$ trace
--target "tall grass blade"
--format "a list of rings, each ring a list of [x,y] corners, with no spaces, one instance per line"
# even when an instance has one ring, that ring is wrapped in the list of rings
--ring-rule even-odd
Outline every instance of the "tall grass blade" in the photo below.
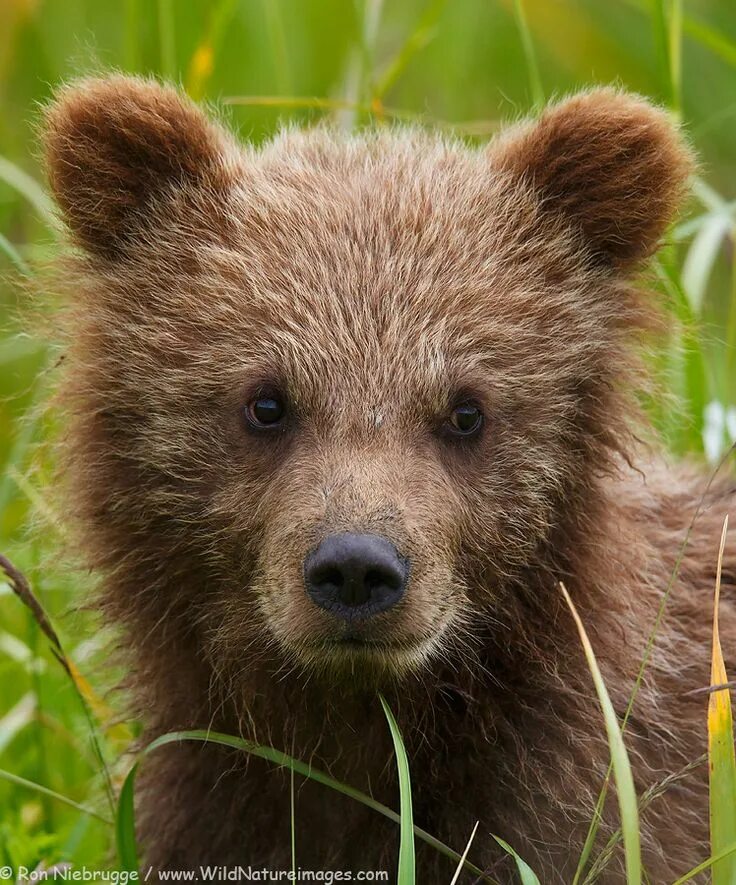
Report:
[[[25,276],[30,276],[31,272],[29,267],[15,247],[5,235],[0,232],[0,251],[6,255],[20,273]]]
[[[535,108],[539,109],[544,105],[545,99],[537,58],[531,33],[522,0],[514,0],[514,12],[523,50],[532,100]]]
[[[674,248],[666,247],[655,261],[655,267],[658,277],[670,299],[670,303],[678,322],[672,331],[672,342],[665,356],[665,365],[668,378],[680,400],[680,410],[674,410],[665,406],[660,417],[661,428],[669,443],[676,452],[700,452],[705,444],[703,435],[706,405],[713,399],[715,388],[711,367],[706,363],[705,349],[702,339],[702,329],[683,286],[681,272]]]
[[[361,33],[361,51],[362,55],[361,88],[360,96],[363,101],[370,101],[373,94],[373,86],[375,75],[374,65],[383,9],[383,0],[363,0],[363,23]]]
[[[716,857],[730,845],[736,842],[736,755],[734,747],[733,720],[729,688],[710,693],[708,708],[708,737],[710,792],[710,822],[711,854]],[[713,623],[713,637],[711,679],[712,686],[721,685],[728,682],[720,641],[719,626],[719,610],[722,564],[728,529],[728,516],[724,521],[720,545],[716,577]],[[713,864],[712,875],[713,885],[732,885],[736,880],[736,858],[731,855]]]
[[[54,233],[58,233],[59,227],[52,202],[38,182],[14,163],[4,157],[0,157],[0,179],[6,182],[9,186],[26,199],[29,204],[34,208],[40,217]]]
[[[415,28],[409,35],[374,87],[372,96],[373,102],[380,101],[383,97],[396,83],[414,56],[430,43],[436,31],[436,25],[447,4],[447,0],[432,0],[426,6]]]
[[[137,71],[140,67],[140,43],[139,32],[141,15],[140,0],[125,0],[124,25],[124,59],[127,70],[131,72]]]
[[[207,28],[204,36],[195,50],[190,61],[186,81],[187,92],[196,100],[203,96],[208,82],[214,70],[217,55],[224,32],[237,7],[237,0],[221,0],[212,10]]]
[[[0,345],[0,367],[34,354],[38,353],[44,346],[41,342],[28,335],[23,334],[20,334],[7,338]]]
[[[620,726],[591,645],[581,619],[564,584],[560,583],[561,590],[574,619],[586,657],[604,717],[610,750],[614,777],[616,783],[624,845],[627,885],[641,885],[642,875],[638,807],[633,777]]]
[[[16,737],[24,729],[35,721],[37,712],[37,706],[36,695],[32,692],[27,692],[0,720],[0,756]]]
[[[731,404],[736,406],[736,254],[734,254],[736,245],[736,223],[731,230],[731,285],[729,314],[727,321],[726,339],[727,343],[726,352],[726,376],[730,381],[730,388],[727,392],[730,397]]]
[[[680,117],[682,109],[682,43],[683,15],[682,0],[669,0],[668,40],[669,60],[669,72],[670,88],[672,99],[672,107]]]
[[[176,54],[175,23],[173,0],[158,0],[157,8],[158,12],[159,60],[161,73],[167,79],[173,81],[177,77]]]
[[[681,27],[682,32],[712,52],[728,64],[736,67],[736,41],[711,25],[683,14]],[[626,0],[627,4],[634,9],[645,14],[651,5],[651,0]]]
[[[456,885],[457,882],[463,870],[463,866],[475,837],[479,825],[479,821],[477,821],[473,829],[454,874],[452,879],[450,885]]]
[[[295,802],[295,787],[294,768],[290,765],[290,820],[291,850],[291,863],[293,880],[297,882],[296,875],[296,825]]]
[[[453,133],[479,137],[487,137],[497,132],[500,124],[495,120],[472,120],[461,122],[452,122],[423,113],[385,106],[380,102],[363,103],[344,99],[334,99],[316,96],[243,95],[223,97],[222,103],[236,106],[323,110],[337,115],[343,111],[348,111],[352,114],[362,114],[376,118],[383,118],[425,126]]]
[[[217,744],[241,751],[270,762],[276,766],[292,768],[294,772],[323,785],[362,804],[397,824],[401,824],[401,815],[366,794],[295,758],[274,748],[257,744],[239,737],[203,730],[194,730],[169,733],[158,738],[142,750],[128,774],[120,794],[117,812],[116,825],[118,852],[121,868],[131,871],[139,869],[135,839],[134,784],[138,768],[145,757],[163,746],[189,741]],[[457,864],[462,860],[461,855],[433,836],[415,825],[413,831],[415,836]],[[500,885],[497,881],[466,859],[463,863],[465,869],[477,877],[478,881],[494,885]]]
[[[400,109],[387,108],[381,104],[380,109],[374,104],[341,99],[333,99],[321,97],[299,96],[274,96],[255,95],[251,96],[230,96],[223,99],[224,104],[249,107],[266,107],[290,109],[310,109],[334,112],[348,111],[354,114],[379,115],[401,121],[436,125],[441,128],[452,129],[461,128],[455,124],[429,118],[425,115]]]
[[[415,858],[413,824],[413,816],[410,773],[407,755],[401,734],[393,714],[383,696],[378,695],[390,729],[396,757],[399,779],[401,821],[400,828],[400,845],[398,869],[398,885],[414,885],[415,879]]]
[[[610,785],[611,767],[609,762],[609,767],[601,790],[598,797],[591,822],[586,837],[572,882],[572,885],[578,885],[590,859],[592,852],[598,833],[599,828],[603,818],[603,810]],[[585,883],[588,879],[586,876]]]
[[[0,569],[6,576],[10,586],[20,600],[31,612],[35,621],[50,643],[52,651],[65,669],[69,672],[69,667],[58,636],[47,615],[42,605],[31,589],[28,581],[22,573],[5,557],[0,554]]]
[[[291,90],[292,77],[291,67],[284,26],[279,0],[262,0],[262,4],[274,61],[274,69],[280,91],[287,95]]]
[[[41,405],[47,392],[46,385],[37,381],[31,402],[23,419],[19,424],[16,437],[4,466],[0,480],[0,520],[2,519],[5,509],[15,493],[17,484],[13,477],[13,470],[21,469],[41,419],[42,409]]]
[[[672,885],[682,885],[693,880],[696,876],[708,869],[718,862],[736,853],[736,842],[726,848],[717,855],[714,855],[702,862],[692,869],[682,877],[678,878]]]
[[[132,873],[138,874],[139,868],[135,829],[134,795],[135,777],[139,765],[137,761],[129,772],[124,782],[119,795],[115,824],[118,859],[118,865],[121,870]]]
[[[531,868],[518,854],[510,845],[498,836],[493,835],[493,837],[500,846],[510,855],[514,858],[521,881],[523,885],[540,885],[540,881]]]
[[[707,48],[724,61],[736,68],[736,41],[713,27],[686,15],[683,20],[683,31],[689,36]]]
[[[703,510],[706,499],[713,483],[723,467],[736,452],[735,443],[713,468],[694,511],[677,554],[675,562],[653,623],[621,725],[621,731],[625,732],[628,721],[633,710],[640,687],[653,650],[655,641],[671,594],[679,575],[695,524]],[[585,846],[579,860],[572,885],[577,885],[585,869],[596,838],[609,785],[612,768],[612,761],[608,768],[586,839]]]
[[[22,664],[25,670],[30,673],[32,669],[36,667],[43,668],[44,661],[34,660],[32,650],[26,643],[22,641],[16,636],[6,631],[0,630],[0,651],[9,658],[17,663]]]
[[[113,821],[94,810],[81,804],[66,796],[50,789],[42,785],[26,779],[7,771],[0,769],[0,778],[22,788],[32,791],[66,805],[81,813],[94,818],[104,823],[109,826],[113,826]]]
[[[710,277],[724,239],[729,233],[733,225],[733,220],[727,213],[721,212],[709,216],[693,239],[686,256],[681,272],[682,283],[693,311],[698,315],[702,310],[704,299]]]
[[[640,816],[652,802],[663,795],[676,784],[688,777],[696,770],[707,762],[707,755],[703,754],[678,770],[668,775],[658,782],[650,786],[642,795],[639,802],[639,810]],[[613,857],[616,849],[622,839],[622,831],[619,826],[611,835],[604,848],[599,854],[586,877],[585,883],[596,883],[606,867]]]
[[[27,579],[6,557],[0,555],[0,571],[6,575],[11,588],[26,607],[49,642],[52,653],[67,674],[79,700],[88,725],[90,738],[104,781],[108,802],[113,813],[115,808],[111,777],[103,752],[96,722],[85,694],[92,690],[88,685],[78,682],[75,676],[78,672],[67,655],[57,634],[41,602],[33,592]]]
[[[691,184],[693,194],[702,204],[706,209],[712,212],[723,211],[728,211],[729,207],[729,201],[725,200],[718,191],[714,189],[711,185],[700,176],[695,175],[692,179]]]
[[[354,107],[361,104],[367,104],[373,108],[372,96],[374,85],[374,69],[375,51],[384,0],[364,0],[360,3],[356,1],[356,9],[361,9],[360,42],[351,48],[345,70],[341,92],[344,100]],[[336,114],[336,121],[340,129],[345,132],[351,132],[359,121],[359,113],[354,109],[347,109]],[[375,106],[381,106],[378,101]]]
[[[680,106],[680,45],[682,25],[682,11],[680,5],[680,0],[652,0],[651,8],[653,33],[662,72],[662,79],[670,106],[679,116]]]
[[[49,527],[63,539],[68,539],[68,533],[65,522],[50,503],[42,490],[38,488],[30,481],[26,472],[20,472],[15,466],[11,465],[7,468],[7,478],[11,480],[28,501],[37,515],[43,518]]]

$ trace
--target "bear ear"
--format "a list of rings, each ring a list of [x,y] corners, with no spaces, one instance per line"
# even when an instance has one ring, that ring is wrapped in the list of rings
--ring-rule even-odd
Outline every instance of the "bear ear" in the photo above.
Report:
[[[147,210],[156,198],[177,185],[220,189],[228,186],[234,149],[226,132],[208,120],[192,102],[173,89],[148,80],[119,76],[106,78],[85,80],[61,89],[45,112],[42,137],[47,171],[52,191],[67,223],[78,243],[91,253],[113,259],[120,256],[145,219]]]
[[[490,145],[493,164],[527,180],[539,196],[544,211],[557,213],[580,232],[595,263],[623,272],[652,254],[681,202],[693,164],[691,152],[667,114],[642,98],[610,89],[600,89],[578,95],[548,108],[537,122],[514,128]]]

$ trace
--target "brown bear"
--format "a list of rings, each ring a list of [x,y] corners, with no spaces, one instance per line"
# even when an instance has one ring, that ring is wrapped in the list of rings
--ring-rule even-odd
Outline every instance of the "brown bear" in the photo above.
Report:
[[[707,768],[695,762],[706,749],[707,686],[714,577],[722,520],[736,500],[732,479],[711,483],[696,469],[665,465],[640,415],[642,341],[658,324],[655,298],[630,282],[656,248],[681,199],[692,165],[690,152],[663,110],[611,88],[585,92],[546,109],[538,121],[513,126],[483,149],[422,131],[378,127],[352,136],[323,127],[283,131],[261,148],[243,146],[179,92],[148,80],[115,76],[64,87],[45,114],[44,146],[50,183],[74,243],[60,273],[72,298],[66,317],[67,512],[77,514],[89,566],[101,577],[103,612],[122,629],[134,713],[145,723],[145,740],[178,729],[209,728],[277,746],[396,808],[396,764],[378,692],[395,712],[409,752],[416,823],[458,851],[480,821],[470,858],[495,882],[515,881],[514,865],[490,834],[508,841],[547,883],[570,882],[609,762],[604,724],[576,629],[558,585],[564,581],[587,628],[617,712],[622,715],[690,522],[693,528],[626,732],[639,795],[656,788],[642,816],[643,860],[651,882],[666,883],[708,855]],[[289,772],[216,746],[180,744],[152,754],[143,767],[139,820],[145,860],[155,870],[199,870],[201,865],[291,869]],[[296,862],[301,869],[394,875],[399,827],[374,811],[299,777],[295,789]],[[722,634],[727,650],[736,638],[736,545],[730,536],[723,569]],[[455,864],[419,841],[418,883],[448,883]],[[609,802],[596,854],[617,826],[615,798]],[[623,880],[619,849],[602,874],[606,882]]]

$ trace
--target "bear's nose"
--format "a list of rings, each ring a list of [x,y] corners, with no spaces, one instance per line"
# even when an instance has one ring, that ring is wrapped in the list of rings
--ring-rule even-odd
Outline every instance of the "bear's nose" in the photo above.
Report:
[[[334,614],[345,619],[367,617],[390,608],[403,596],[408,577],[408,564],[389,541],[381,536],[368,534],[340,533],[328,536],[305,558],[304,571],[306,589],[315,603]]]

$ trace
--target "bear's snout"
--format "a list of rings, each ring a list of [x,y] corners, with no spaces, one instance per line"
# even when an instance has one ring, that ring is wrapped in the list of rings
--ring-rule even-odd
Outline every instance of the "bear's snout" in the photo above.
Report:
[[[409,577],[409,563],[399,553],[393,544],[384,537],[373,534],[357,534],[345,532],[327,536],[306,558],[304,565],[304,578],[306,590],[313,601],[322,608],[345,620],[368,618],[393,606],[402,598]]]

